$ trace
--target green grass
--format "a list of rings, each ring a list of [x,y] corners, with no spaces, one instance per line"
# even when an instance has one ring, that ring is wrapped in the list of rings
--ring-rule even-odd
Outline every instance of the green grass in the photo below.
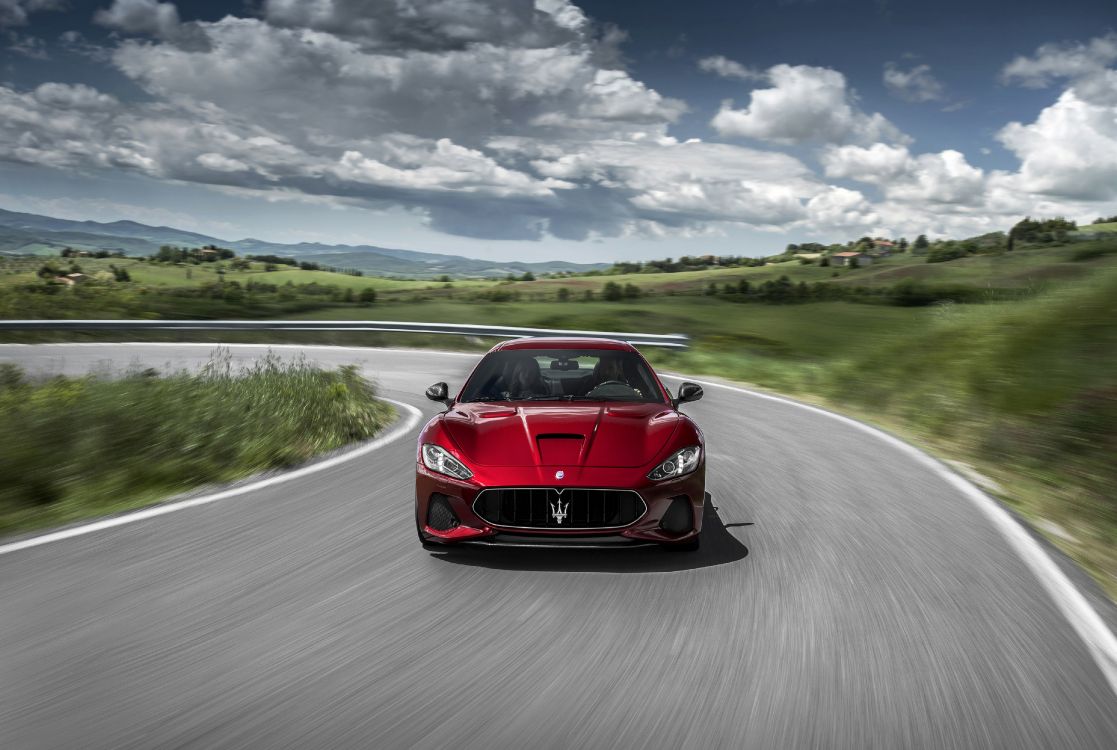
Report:
[[[929,308],[908,308],[833,302],[790,305],[737,304],[718,297],[673,297],[668,302],[655,298],[618,302],[533,302],[481,304],[447,300],[379,304],[366,308],[333,309],[302,314],[293,317],[310,320],[410,320],[422,322],[468,322],[476,324],[645,333],[687,333],[704,350],[720,352],[733,351],[776,354],[793,359],[828,357],[860,347],[861,343],[904,337],[934,314]]]
[[[228,353],[214,358],[201,373],[173,372],[160,375],[152,371],[124,373],[121,377],[91,376],[30,381],[13,365],[0,365],[0,519],[0,532],[19,531],[137,507],[198,486],[241,478],[258,471],[297,464],[317,454],[372,435],[392,418],[392,408],[375,398],[374,388],[350,367],[328,372],[298,360],[285,363],[272,356],[240,372],[232,369]]]
[[[1079,228],[1078,232],[1091,233],[1117,233],[1117,222],[1110,222],[1109,223],[1082,225]]]
[[[75,259],[85,273],[92,275],[113,265],[127,270],[133,280],[129,288],[184,288],[219,282],[260,282],[277,285],[314,283],[356,293],[365,288],[375,288],[381,301],[460,300],[482,292],[498,289],[518,294],[523,302],[554,301],[563,287],[578,301],[587,290],[599,297],[606,283],[634,284],[646,295],[692,296],[702,293],[712,281],[720,289],[746,279],[754,287],[786,275],[794,284],[823,282],[841,287],[879,289],[908,281],[943,287],[966,285],[994,290],[1037,290],[1054,283],[1088,277],[1102,269],[1117,267],[1117,240],[1097,240],[1064,246],[1022,248],[1012,252],[972,256],[943,263],[927,263],[925,256],[899,254],[859,269],[834,268],[792,261],[751,268],[721,268],[675,273],[644,273],[547,279],[533,281],[455,280],[448,286],[440,282],[354,276],[324,271],[304,271],[282,266],[270,273],[254,262],[248,271],[234,271],[225,263],[180,266],[145,262],[135,259]],[[0,259],[0,285],[38,283],[35,273],[43,262],[39,259]],[[223,277],[216,272],[219,267],[227,268]],[[69,261],[61,258],[61,266],[69,267]]]

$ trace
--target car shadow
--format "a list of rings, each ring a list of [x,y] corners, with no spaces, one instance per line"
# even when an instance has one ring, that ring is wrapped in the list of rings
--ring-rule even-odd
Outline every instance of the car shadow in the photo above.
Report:
[[[632,549],[588,549],[484,547],[464,546],[432,550],[430,555],[435,559],[454,564],[505,570],[527,571],[628,573],[677,572],[729,564],[748,557],[749,549],[727,528],[751,526],[748,522],[724,524],[708,492],[704,506],[702,540],[700,549],[692,552],[670,550],[662,547],[644,547]]]

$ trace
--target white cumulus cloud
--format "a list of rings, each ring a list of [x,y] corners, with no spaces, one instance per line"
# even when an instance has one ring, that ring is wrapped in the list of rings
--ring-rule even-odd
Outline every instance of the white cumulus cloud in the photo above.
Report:
[[[905,143],[911,140],[880,113],[867,114],[860,109],[842,74],[832,69],[809,66],[776,65],[767,71],[773,87],[753,90],[749,105],[744,109],[734,109],[732,102],[725,102],[710,124],[722,135],[753,138],[780,144],[817,143],[871,143],[882,141]]]
[[[998,133],[998,140],[1021,160],[1020,172],[1014,177],[1014,186],[1025,192],[1085,200],[1110,200],[1117,197],[1117,105],[1098,104],[1082,99],[1074,88],[1064,92],[1054,104],[1044,109],[1033,123],[1011,122]]]

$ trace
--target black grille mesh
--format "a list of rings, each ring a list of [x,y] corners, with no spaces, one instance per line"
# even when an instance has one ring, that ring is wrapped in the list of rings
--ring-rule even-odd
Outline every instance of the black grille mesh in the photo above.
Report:
[[[441,531],[447,531],[459,525],[459,521],[451,509],[447,496],[436,493],[432,495],[428,510],[428,516],[427,523],[431,528]]]
[[[527,528],[610,528],[626,526],[642,516],[646,508],[638,493],[628,490],[565,488],[561,492],[554,488],[502,488],[483,490],[474,502],[474,510],[481,518],[494,525]]]

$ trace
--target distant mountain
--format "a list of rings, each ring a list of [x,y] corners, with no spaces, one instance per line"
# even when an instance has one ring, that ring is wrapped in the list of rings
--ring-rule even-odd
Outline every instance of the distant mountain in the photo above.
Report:
[[[366,245],[329,245],[317,243],[275,243],[250,238],[232,241],[165,226],[155,227],[131,221],[100,222],[70,220],[0,209],[0,254],[57,254],[64,246],[77,249],[121,251],[128,255],[151,255],[163,245],[196,246],[211,244],[232,249],[241,255],[273,255],[311,260],[322,265],[357,269],[371,275],[435,278],[442,275],[454,277],[498,277],[513,274],[567,271],[581,272],[607,268],[609,264],[580,264],[561,261],[531,262],[506,262],[472,259],[454,255],[431,253]]]

